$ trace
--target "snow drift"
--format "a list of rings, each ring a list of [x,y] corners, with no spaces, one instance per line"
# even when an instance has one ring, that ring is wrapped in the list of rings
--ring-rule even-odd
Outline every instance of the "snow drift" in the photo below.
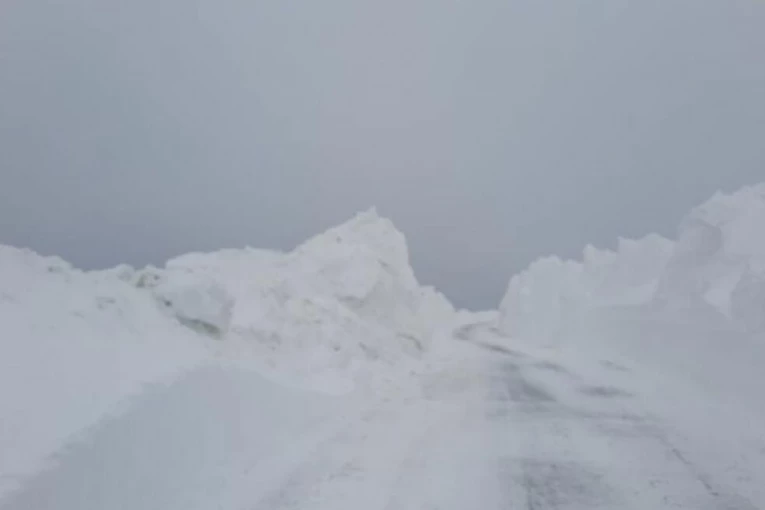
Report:
[[[159,274],[159,280],[173,283],[193,281],[205,282],[198,292],[208,296],[207,302],[216,303],[212,319],[193,314],[197,322],[212,325],[218,331],[226,323],[221,349],[237,358],[248,358],[265,369],[271,367],[316,384],[316,379],[342,375],[368,377],[382,365],[393,366],[421,356],[439,331],[435,327],[450,323],[454,310],[445,297],[430,288],[420,286],[409,263],[406,239],[392,224],[372,210],[361,214],[349,222],[311,239],[289,254],[283,254],[251,249],[187,255],[171,260]],[[211,292],[210,287],[223,289],[230,301]],[[172,309],[177,309],[178,299],[170,299]]]
[[[508,291],[500,307],[499,327],[505,334],[547,340],[560,337],[561,332],[582,326],[582,321],[630,308],[679,319],[703,317],[721,327],[744,329],[750,332],[763,332],[765,311],[765,183],[728,194],[718,193],[707,202],[691,211],[680,224],[677,241],[670,241],[654,234],[638,240],[620,240],[616,251],[599,250],[590,246],[585,249],[582,261],[564,261],[554,257],[542,258],[511,280]]]
[[[39,468],[44,458],[87,428],[119,410],[126,398],[139,394],[144,386],[177,379],[179,375],[210,363],[237,364],[288,385],[333,392],[388,383],[403,384],[439,336],[448,337],[456,312],[446,298],[431,288],[419,286],[410,267],[405,237],[373,210],[308,241],[290,253],[246,249],[184,255],[168,262],[164,268],[149,267],[138,271],[125,265],[105,271],[81,272],[59,258],[40,256],[30,251],[0,246],[0,322],[4,327],[0,344],[0,409],[4,410],[0,433],[0,481],[10,485],[15,477]],[[0,485],[0,494],[10,487]]]
[[[204,357],[204,345],[188,335],[185,328],[165,315],[143,291],[120,279],[117,271],[84,273],[55,257],[42,257],[27,250],[0,246],[0,358],[2,365],[0,372],[0,476],[0,494],[19,475],[39,467],[40,460],[80,431],[118,409],[118,403],[138,392],[144,384],[166,380],[196,364]]]
[[[614,306],[626,306],[643,304],[651,300],[658,284],[658,279],[672,254],[672,243],[658,235],[651,235],[639,240],[620,240],[617,251],[599,250],[589,245],[585,250],[582,262],[549,257],[538,260],[525,271],[513,277],[500,307],[499,328],[506,335],[549,339],[554,337],[589,311]]]
[[[682,222],[673,255],[661,277],[656,298],[663,307],[684,310],[714,311],[742,323],[748,322],[748,307],[762,298],[758,298],[761,276],[765,265],[765,184],[742,189],[730,195],[718,194],[704,204],[693,210]],[[734,309],[734,294],[736,305]]]

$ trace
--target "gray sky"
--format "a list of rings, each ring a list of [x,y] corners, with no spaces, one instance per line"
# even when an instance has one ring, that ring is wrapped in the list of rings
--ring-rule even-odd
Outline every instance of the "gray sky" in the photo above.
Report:
[[[459,304],[476,308],[496,306],[511,274],[543,254],[577,255],[586,242],[611,247],[618,236],[639,236],[655,230],[670,236],[683,213],[719,188],[728,190],[765,179],[765,2],[758,0],[417,0],[130,0],[3,0],[0,15],[0,241],[60,255],[85,268],[157,262],[182,252],[247,245],[286,249],[374,204],[408,235],[415,270],[422,282],[435,284]]]

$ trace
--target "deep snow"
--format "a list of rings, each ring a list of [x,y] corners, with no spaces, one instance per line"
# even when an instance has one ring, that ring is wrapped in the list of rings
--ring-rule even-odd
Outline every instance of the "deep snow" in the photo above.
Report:
[[[10,247],[0,247],[0,321],[4,328],[0,347],[0,408],[2,415],[0,437],[0,495],[18,486],[25,476],[51,464],[51,456],[66,445],[88,437],[105,421],[132,409],[132,400],[208,365],[237,366],[287,386],[325,393],[345,393],[361,386],[366,392],[396,386],[403,392],[413,371],[425,365],[421,359],[437,334],[447,331],[456,312],[442,295],[417,283],[410,267],[405,240],[390,222],[369,211],[285,254],[248,248],[208,254],[191,254],[169,261],[165,268],[133,269],[124,265],[108,271],[82,272],[61,260]],[[268,438],[277,428],[252,431]]]
[[[699,480],[721,494],[735,494],[737,502],[696,503],[688,508],[765,508],[765,404],[761,393],[765,358],[765,183],[728,194],[719,193],[689,213],[679,226],[676,242],[652,235],[638,241],[622,241],[615,253],[587,248],[582,262],[545,258],[512,279],[500,310],[499,330],[514,338],[515,345],[527,345],[573,370],[585,373],[600,370],[598,359],[606,360],[613,369],[613,381],[625,384],[675,437],[674,443],[686,463],[699,473]]]
[[[753,334],[763,334],[762,307],[765,300],[765,183],[743,189],[728,195],[719,193],[689,213],[678,228],[678,240],[671,241],[654,234],[638,240],[621,240],[615,252],[586,247],[582,262],[549,257],[537,261],[525,271],[513,277],[500,308],[500,328],[506,334],[544,341],[562,338],[564,332],[583,317],[598,311],[607,314],[608,309],[616,307],[650,307],[654,312],[694,321],[716,321],[719,326],[745,330]]]
[[[752,510],[765,507],[765,408],[760,392],[765,355],[765,184],[718,196],[688,213],[674,242],[653,234],[639,240],[620,240],[616,252],[586,247],[582,262],[547,257],[513,278],[499,310],[477,314],[455,310],[443,295],[416,282],[403,235],[372,209],[287,253],[249,248],[183,255],[159,267],[82,272],[55,258],[0,245],[0,361],[0,509],[262,509],[581,508]]]

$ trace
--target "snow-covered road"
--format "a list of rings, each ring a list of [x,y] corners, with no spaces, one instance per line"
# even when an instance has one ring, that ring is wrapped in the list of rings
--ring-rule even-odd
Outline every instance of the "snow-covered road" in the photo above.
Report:
[[[510,509],[758,510],[765,502],[759,499],[764,481],[754,472],[722,473],[716,462],[700,454],[704,446],[691,444],[677,424],[661,420],[634,384],[634,369],[609,360],[596,360],[599,370],[585,370],[560,358],[485,337],[465,349],[466,355],[424,376],[420,393],[379,398],[322,397],[270,383],[254,373],[223,367],[204,367],[188,373],[169,386],[151,387],[118,415],[88,431],[57,458],[52,468],[21,482],[19,490],[0,503],[2,510],[230,509],[255,510],[303,509],[307,510]]]
[[[720,466],[695,463],[693,451],[686,452],[675,428],[646,410],[639,395],[615,383],[613,377],[585,378],[562,364],[507,350],[505,360],[497,362],[491,377],[491,412],[487,421],[494,439],[494,447],[491,452],[497,467],[501,490],[498,508],[542,510],[547,509],[625,509],[753,510],[760,507],[714,476]],[[604,360],[604,371],[627,372],[625,367]]]

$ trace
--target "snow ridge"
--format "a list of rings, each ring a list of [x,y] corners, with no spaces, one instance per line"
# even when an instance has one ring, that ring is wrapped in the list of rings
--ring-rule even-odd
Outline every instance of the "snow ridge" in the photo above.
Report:
[[[717,193],[707,202],[693,209],[680,223],[677,240],[671,241],[655,234],[636,240],[620,239],[617,251],[600,250],[590,246],[585,248],[582,261],[563,261],[556,257],[542,258],[512,279],[500,308],[500,328],[505,334],[549,341],[594,313],[607,313],[609,309],[629,307],[650,307],[653,311],[687,317],[704,315],[724,326],[755,332],[763,330],[762,318],[765,314],[765,220],[765,182],[730,194]]]
[[[288,386],[333,393],[406,385],[410,372],[417,369],[439,338],[449,338],[456,313],[446,298],[433,289],[419,285],[410,266],[406,239],[391,223],[371,210],[302,244],[290,254],[250,248],[184,255],[167,262],[164,268],[149,267],[137,270],[125,265],[105,271],[80,271],[58,257],[44,257],[30,251],[0,245],[0,321],[3,325],[0,358],[7,361],[0,373],[0,409],[4,410],[0,432],[0,498],[15,476],[35,471],[46,456],[119,409],[125,399],[140,393],[145,385],[176,379],[183,373],[211,363],[242,366]]]

